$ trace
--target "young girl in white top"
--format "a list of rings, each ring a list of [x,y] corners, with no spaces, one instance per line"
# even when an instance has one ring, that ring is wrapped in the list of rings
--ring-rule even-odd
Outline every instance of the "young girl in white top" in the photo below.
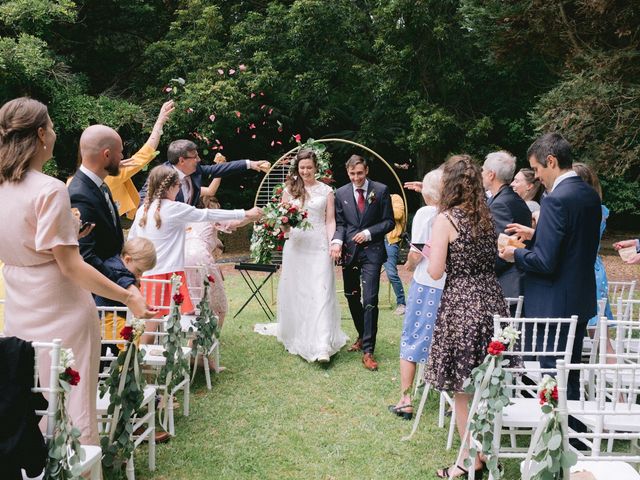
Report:
[[[432,279],[428,273],[429,260],[423,255],[428,255],[432,224],[438,212],[437,206],[442,188],[442,169],[437,169],[425,174],[421,191],[426,205],[418,210],[413,218],[411,240],[412,244],[427,245],[421,252],[412,247],[409,253],[406,264],[407,270],[414,272],[408,295],[401,339],[400,356],[401,397],[397,404],[388,406],[391,412],[408,420],[413,417],[413,407],[411,403],[410,391],[414,379],[417,363],[427,363],[439,304],[446,277],[436,280]]]
[[[180,189],[178,171],[171,166],[161,165],[156,167],[150,172],[148,192],[143,205],[137,210],[128,238],[145,237],[154,243],[157,254],[157,262],[154,268],[146,272],[143,278],[156,279],[170,279],[174,273],[183,278],[180,292],[183,296],[182,313],[193,312],[193,306],[188,294],[186,278],[184,272],[185,228],[188,223],[239,220],[245,220],[244,224],[257,219],[262,215],[261,209],[255,208],[249,211],[241,210],[199,209],[184,203],[174,201]],[[165,290],[162,298],[150,298],[153,292],[147,289],[147,302],[154,305],[168,305],[170,292]],[[155,296],[161,296],[159,290]]]

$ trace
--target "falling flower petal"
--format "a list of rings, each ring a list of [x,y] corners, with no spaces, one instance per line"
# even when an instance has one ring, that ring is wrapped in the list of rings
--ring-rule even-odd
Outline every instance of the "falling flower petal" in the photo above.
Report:
[[[185,111],[190,114],[194,112],[194,110],[190,107],[188,107]]]
[[[279,139],[278,141],[277,139],[276,144],[281,145],[282,145],[282,143]]]
[[[265,95],[264,92],[259,92],[260,97],[261,96],[264,96]]]
[[[240,118],[241,116],[241,112],[237,111],[235,111],[235,114],[237,118]]]
[[[163,91],[166,93],[171,93],[173,89],[172,87],[167,86],[163,88]]]
[[[267,123],[268,122],[264,121],[263,120],[262,125],[266,125]]]
[[[219,145],[222,143],[217,139],[215,139],[215,142]]]
[[[219,150],[223,150],[224,146],[223,148],[223,145],[220,145],[219,148]]]
[[[229,75],[232,75],[236,73],[236,70],[234,69],[229,69]]]
[[[273,147],[275,143],[276,142],[272,140],[270,144],[271,147]]]
[[[240,133],[240,129],[238,126],[236,129],[236,133],[239,134]]]
[[[249,129],[255,129],[256,127],[257,126],[253,123],[252,122],[249,126]]]
[[[293,134],[293,138],[297,143],[301,143],[301,135],[299,134],[295,134],[294,136]]]
[[[211,114],[209,117],[210,121],[214,122],[216,118],[215,114]]]
[[[408,170],[409,168],[409,164],[407,163],[400,164],[394,163],[394,167],[398,169],[404,170]]]
[[[213,150],[217,150],[218,148],[218,146],[214,146],[216,145],[209,147]]]
[[[271,115],[273,111],[273,108],[270,108],[268,111],[268,115]]]
[[[266,108],[266,104],[265,106],[264,104],[260,106],[261,111],[262,109]]]
[[[218,70],[217,68],[217,72],[221,75],[225,75],[223,74],[225,73],[223,69],[219,68]]]
[[[244,189],[244,185],[240,185],[240,189]]]
[[[256,95],[255,93],[251,92],[250,94],[250,98],[254,98]]]
[[[247,68],[245,64],[240,64],[238,67],[239,70],[242,71],[246,71]]]
[[[254,134],[250,137],[253,139],[257,138],[256,137],[256,134]]]
[[[283,132],[283,127],[281,126],[277,128],[278,132]]]

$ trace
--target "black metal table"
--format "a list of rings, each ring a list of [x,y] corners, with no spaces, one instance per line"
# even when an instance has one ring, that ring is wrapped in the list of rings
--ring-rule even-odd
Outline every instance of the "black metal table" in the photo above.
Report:
[[[268,303],[261,293],[261,289],[279,268],[279,265],[271,264],[264,264],[246,263],[242,262],[235,265],[234,268],[239,271],[243,279],[252,293],[239,310],[234,316],[235,319],[244,309],[254,297],[270,321],[275,321],[275,316]],[[263,272],[268,274],[259,285],[256,280],[251,276],[251,272]]]

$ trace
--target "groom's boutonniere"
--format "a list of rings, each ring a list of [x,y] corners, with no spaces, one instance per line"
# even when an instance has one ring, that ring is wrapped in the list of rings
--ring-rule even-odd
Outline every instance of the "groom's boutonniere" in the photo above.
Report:
[[[376,191],[372,190],[367,197],[367,201],[369,205],[376,202],[376,197],[375,192]]]

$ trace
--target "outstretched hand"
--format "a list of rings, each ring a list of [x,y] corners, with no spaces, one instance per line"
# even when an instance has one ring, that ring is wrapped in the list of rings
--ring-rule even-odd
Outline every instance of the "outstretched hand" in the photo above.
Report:
[[[415,191],[420,193],[422,190],[422,182],[420,181],[410,181],[404,183],[404,187],[405,189]]]
[[[251,169],[265,173],[266,173],[270,170],[271,166],[270,162],[266,160],[261,160],[259,161],[250,161]]]
[[[175,109],[174,100],[169,100],[163,104],[158,115],[157,122],[164,125],[172,113]]]
[[[137,290],[132,290],[127,300],[126,305],[131,311],[135,317],[140,318],[146,319],[154,317],[157,313],[156,311],[149,309],[148,305],[146,304],[146,300],[142,297],[141,293]]]
[[[251,221],[255,222],[261,220],[259,219],[263,216],[263,212],[262,208],[258,207],[254,207],[249,210],[245,210],[245,219]]]

